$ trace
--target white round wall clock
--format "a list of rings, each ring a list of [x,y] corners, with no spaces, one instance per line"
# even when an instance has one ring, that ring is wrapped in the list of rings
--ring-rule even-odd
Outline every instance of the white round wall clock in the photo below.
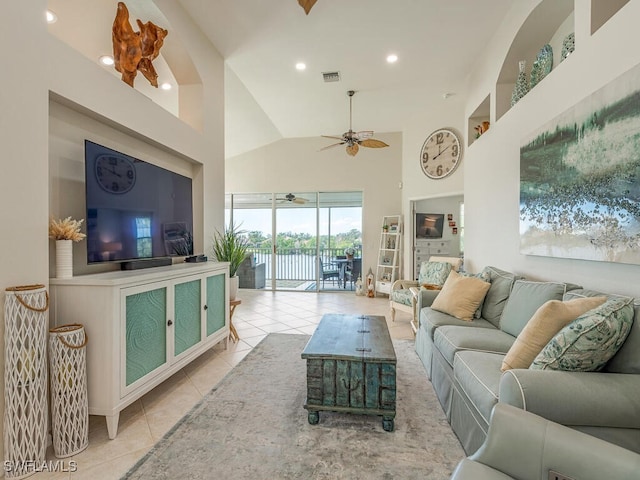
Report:
[[[457,135],[450,129],[443,128],[435,131],[428,136],[423,145],[420,154],[420,164],[424,174],[433,179],[442,179],[453,173],[459,164],[462,156],[461,142]]]

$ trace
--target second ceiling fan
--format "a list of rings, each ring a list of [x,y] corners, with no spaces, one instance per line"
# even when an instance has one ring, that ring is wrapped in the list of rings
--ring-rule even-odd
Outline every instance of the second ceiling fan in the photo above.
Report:
[[[350,109],[349,122],[349,130],[340,136],[334,136],[322,135],[322,137],[340,140],[340,142],[328,146],[321,149],[322,150],[346,144],[346,153],[354,157],[358,152],[360,146],[371,148],[377,148],[388,147],[388,144],[379,140],[371,138],[373,135],[373,131],[362,131],[354,132],[352,129],[352,98],[356,91],[350,90],[347,93],[349,97],[349,105]]]

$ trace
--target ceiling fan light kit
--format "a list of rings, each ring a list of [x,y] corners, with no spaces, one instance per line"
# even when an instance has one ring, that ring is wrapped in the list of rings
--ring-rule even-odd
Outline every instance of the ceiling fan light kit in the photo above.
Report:
[[[330,145],[321,149],[321,151],[337,146],[346,144],[346,151],[348,155],[355,156],[359,150],[359,146],[370,148],[379,148],[388,147],[389,145],[382,141],[372,138],[373,134],[372,130],[355,132],[352,129],[352,99],[355,91],[350,89],[347,93],[349,97],[349,106],[350,110],[349,119],[349,130],[340,136],[334,136],[322,135],[322,137],[340,140],[340,142]]]

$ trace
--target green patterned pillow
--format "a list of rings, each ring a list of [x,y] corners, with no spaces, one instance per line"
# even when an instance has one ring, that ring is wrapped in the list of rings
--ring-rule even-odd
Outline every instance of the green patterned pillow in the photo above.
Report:
[[[412,306],[413,294],[410,289],[400,289],[398,290],[393,290],[391,293],[391,300],[395,302],[409,306]]]
[[[490,276],[489,272],[483,269],[484,270],[476,274],[473,274],[465,272],[458,272],[461,276],[477,278],[486,282],[490,284]],[[477,319],[481,318],[483,303],[484,305],[484,297],[479,305],[478,309],[474,313],[474,318]]]
[[[625,297],[617,297],[610,299],[598,307],[585,313],[565,327],[547,344],[534,360],[530,368],[543,370],[586,371],[600,371],[623,344],[631,328],[634,314],[632,299]]]
[[[436,285],[443,286],[452,269],[452,264],[445,262],[432,262],[431,261],[422,263],[418,279],[419,285]]]

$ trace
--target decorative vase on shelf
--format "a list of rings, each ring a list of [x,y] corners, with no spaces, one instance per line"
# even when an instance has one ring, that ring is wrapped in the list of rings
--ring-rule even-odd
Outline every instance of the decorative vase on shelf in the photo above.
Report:
[[[62,279],[67,278],[73,278],[73,259],[72,240],[56,240],[56,278]]]
[[[511,106],[513,106],[523,97],[528,93],[529,89],[529,84],[527,81],[525,69],[526,67],[526,61],[522,60],[519,63],[519,71],[512,95],[511,100]]]

